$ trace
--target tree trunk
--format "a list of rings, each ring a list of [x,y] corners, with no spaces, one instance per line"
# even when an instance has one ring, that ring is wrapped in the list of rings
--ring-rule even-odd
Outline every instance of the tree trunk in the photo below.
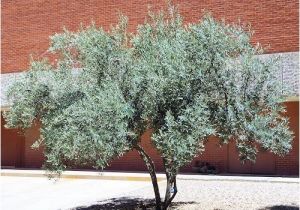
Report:
[[[171,185],[170,179],[168,175],[167,176],[167,182],[165,196],[164,200],[164,204],[166,204],[169,199],[170,199],[171,193],[170,191],[172,186]],[[164,206],[166,210],[166,205],[164,205]]]
[[[177,193],[176,176],[177,175],[168,175],[167,173],[167,184],[165,196],[163,210],[167,210],[167,209],[176,195]],[[172,195],[171,197],[171,190],[173,186],[173,190]]]
[[[149,155],[148,155],[140,145],[136,145],[135,149],[137,150],[140,156],[145,163],[150,174],[154,191],[155,195],[156,206],[156,210],[161,210],[161,199],[160,195],[159,188],[156,175],[154,163],[153,162]]]

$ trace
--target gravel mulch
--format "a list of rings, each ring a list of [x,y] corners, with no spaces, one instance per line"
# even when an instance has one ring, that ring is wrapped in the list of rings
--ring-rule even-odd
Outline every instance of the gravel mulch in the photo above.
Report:
[[[189,180],[177,180],[178,192],[170,209],[191,210],[257,210],[294,210],[299,209],[299,183],[281,183],[233,181],[211,181]],[[129,194],[122,197],[112,199],[103,201],[89,207],[77,208],[77,210],[101,210],[106,209],[131,210],[154,209],[153,202],[154,204],[154,196],[152,188],[147,188],[134,191]],[[161,196],[164,196],[163,190],[165,186],[165,182],[160,182]]]

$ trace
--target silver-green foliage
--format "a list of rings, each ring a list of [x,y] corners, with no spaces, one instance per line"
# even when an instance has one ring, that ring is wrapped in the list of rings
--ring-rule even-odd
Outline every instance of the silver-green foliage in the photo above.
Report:
[[[138,27],[137,33],[133,35],[126,31],[127,18],[122,17],[119,25],[108,32],[93,25],[87,28],[82,28],[77,32],[66,32],[52,36],[50,51],[60,55],[57,65],[51,66],[45,61],[34,61],[31,68],[23,79],[15,83],[9,90],[8,97],[12,104],[11,110],[5,114],[8,127],[29,127],[35,121],[41,121],[41,141],[45,145],[46,165],[50,170],[62,170],[72,163],[87,164],[102,168],[108,165],[112,159],[118,157],[139,144],[141,134],[147,129],[153,129],[152,142],[162,156],[167,173],[175,175],[182,166],[189,162],[204,149],[207,138],[212,135],[218,136],[221,144],[235,140],[242,160],[254,160],[257,152],[256,143],[277,154],[286,154],[291,148],[292,133],[288,127],[288,119],[281,114],[286,110],[282,104],[283,99],[281,86],[276,77],[276,60],[261,60],[257,55],[263,53],[260,45],[253,47],[250,42],[251,33],[246,27],[239,25],[230,25],[215,20],[209,15],[204,16],[198,23],[183,25],[182,19],[175,9],[171,8],[168,14],[160,13],[156,14],[150,13],[147,21]],[[79,66],[80,70],[71,70]]]

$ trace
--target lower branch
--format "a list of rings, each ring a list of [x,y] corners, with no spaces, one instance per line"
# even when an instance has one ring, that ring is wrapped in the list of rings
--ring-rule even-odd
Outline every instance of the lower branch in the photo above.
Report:
[[[137,144],[135,147],[135,148],[138,152],[140,156],[145,163],[150,174],[152,182],[155,195],[156,205],[156,210],[161,210],[161,199],[158,184],[155,169],[154,163],[153,162],[149,155],[147,154],[141,146]]]
[[[167,209],[171,203],[172,201],[175,197],[177,193],[176,174],[175,176],[171,176],[171,177],[167,175],[167,184],[165,197],[163,210],[167,210]],[[171,194],[171,192],[172,193],[172,197]],[[171,191],[172,188],[172,192]]]

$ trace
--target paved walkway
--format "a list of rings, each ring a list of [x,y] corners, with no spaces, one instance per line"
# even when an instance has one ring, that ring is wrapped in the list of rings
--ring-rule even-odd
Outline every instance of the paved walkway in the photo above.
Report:
[[[151,188],[151,182],[145,181],[129,181],[107,180],[81,179],[63,178],[56,181],[54,180],[50,180],[44,177],[27,177],[5,176],[1,176],[1,210],[47,210],[68,209],[74,207],[89,205],[95,203],[100,200],[123,196],[133,191],[143,188]]]

